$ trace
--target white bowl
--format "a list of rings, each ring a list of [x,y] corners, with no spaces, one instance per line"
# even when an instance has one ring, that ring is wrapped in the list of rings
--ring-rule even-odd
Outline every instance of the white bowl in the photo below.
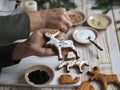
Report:
[[[98,34],[98,33],[94,28],[88,27],[79,27],[75,28],[75,29],[72,35],[73,35],[73,39],[78,42],[82,44],[89,44],[90,42],[88,38],[89,37],[91,37],[92,42],[93,41],[97,38]]]
[[[88,17],[87,21],[88,25],[96,29],[100,30],[104,30],[110,25],[112,21],[111,21],[110,17],[104,14],[94,14],[96,15],[92,15]],[[95,22],[95,20],[96,20],[96,21]],[[104,23],[105,23],[105,24],[104,25]],[[100,24],[101,24],[101,25],[100,26]]]
[[[75,23],[73,23],[73,26],[79,25],[83,24],[86,20],[85,14],[83,12],[76,10],[72,10],[67,12],[69,16],[72,15],[78,15],[76,16],[81,17],[81,20]],[[76,18],[75,17],[75,19],[76,19]]]

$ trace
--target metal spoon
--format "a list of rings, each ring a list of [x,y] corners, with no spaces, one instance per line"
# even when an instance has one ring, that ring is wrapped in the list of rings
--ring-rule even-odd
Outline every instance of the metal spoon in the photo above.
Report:
[[[88,37],[88,40],[93,44],[101,51],[103,51],[103,49],[93,41],[90,39],[92,37]]]

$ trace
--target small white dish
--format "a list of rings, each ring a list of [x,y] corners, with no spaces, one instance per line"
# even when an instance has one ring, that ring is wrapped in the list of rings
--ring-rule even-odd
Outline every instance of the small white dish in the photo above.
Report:
[[[26,82],[30,85],[34,87],[44,87],[50,84],[51,80],[52,81],[54,77],[54,71],[49,67],[45,65],[36,65],[34,66],[33,66],[27,69],[27,71],[25,73],[24,77]],[[48,82],[47,80],[44,84],[36,84],[30,81],[29,77],[28,76],[31,72],[38,71],[36,70],[44,71],[48,74],[50,78],[49,78]]]
[[[84,13],[80,11],[76,10],[72,10],[67,12],[73,24],[73,26],[79,25],[83,24],[86,20],[86,17]]]
[[[90,15],[92,16],[88,17],[87,21],[88,25],[96,29],[100,30],[104,30],[110,25],[112,21],[111,21],[110,17],[104,14],[96,14],[94,15]]]
[[[89,36],[93,42],[97,37],[98,35],[96,30],[90,27],[78,27],[77,29],[76,27],[73,33],[73,39],[78,42],[82,44],[87,44],[91,43],[88,38]]]

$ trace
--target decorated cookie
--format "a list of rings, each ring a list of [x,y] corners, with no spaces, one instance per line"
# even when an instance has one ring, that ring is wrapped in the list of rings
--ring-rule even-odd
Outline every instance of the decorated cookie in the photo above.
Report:
[[[69,48],[73,50],[76,55],[77,59],[79,58],[78,52],[75,46],[74,45],[72,40],[59,40],[56,38],[55,38],[58,34],[59,36],[60,31],[58,29],[57,32],[53,33],[49,32],[45,33],[45,36],[49,38],[50,40],[45,44],[50,45],[52,45],[57,49],[58,53],[58,55],[59,59],[63,59],[62,53],[62,49],[64,48],[68,49],[66,48],[70,49]]]
[[[73,84],[77,83],[80,79],[80,77],[76,77],[74,80],[71,75],[67,74],[64,74],[60,76],[60,84]]]
[[[71,60],[69,61],[63,61],[58,67],[58,69],[60,69],[64,67],[65,65],[67,68],[67,72],[70,72],[70,68],[75,67],[75,66],[79,67],[79,70],[82,74],[83,70],[82,70],[84,66],[88,66],[87,62],[82,60]]]
[[[103,90],[107,90],[107,85],[110,84],[114,84],[119,86],[120,88],[120,80],[119,82],[118,78],[116,74],[106,74],[100,73],[100,71],[98,67],[94,67],[92,71],[88,71],[88,74],[92,76],[90,77],[89,81],[95,81],[93,80],[98,81],[100,81],[101,82],[103,86]]]
[[[67,52],[69,53],[65,56],[64,60],[76,60],[76,54],[75,56],[74,52],[70,51],[72,52]]]

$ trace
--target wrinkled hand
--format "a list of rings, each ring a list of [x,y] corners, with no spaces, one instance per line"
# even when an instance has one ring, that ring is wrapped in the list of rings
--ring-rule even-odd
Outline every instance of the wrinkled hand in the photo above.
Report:
[[[25,57],[33,55],[40,56],[48,56],[55,55],[55,52],[50,48],[48,48],[42,47],[46,44],[45,43],[44,33],[48,31],[48,29],[40,29],[42,30],[38,30],[33,33],[29,39],[22,43],[19,43],[14,49],[12,56],[14,60],[21,59]]]
[[[70,19],[65,9],[63,8],[57,8],[55,9],[51,9],[40,11],[42,20],[43,20],[44,27],[51,28],[57,28],[64,32],[67,32],[68,31],[71,26],[72,28],[72,24]]]
[[[71,26],[72,28],[72,23],[65,9],[63,8],[58,8],[54,9],[50,9],[37,11],[32,12],[28,12],[28,15],[30,19],[30,23],[31,31],[35,31],[41,28],[46,28],[55,29],[59,29],[63,32],[67,32],[68,31]]]

